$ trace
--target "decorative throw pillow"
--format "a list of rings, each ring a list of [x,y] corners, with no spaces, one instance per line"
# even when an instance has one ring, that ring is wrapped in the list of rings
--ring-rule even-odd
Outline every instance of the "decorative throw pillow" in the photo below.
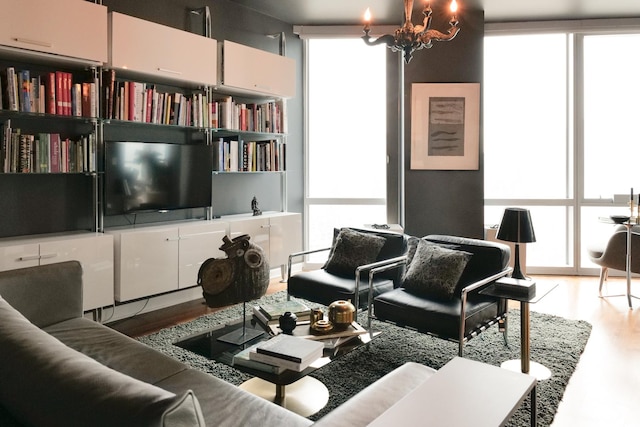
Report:
[[[472,254],[462,251],[454,250],[420,240],[417,246],[414,256],[409,265],[402,284],[407,290],[444,299],[449,299],[453,297],[456,286]]]
[[[356,268],[363,265],[375,262],[380,252],[386,241],[385,238],[372,234],[360,232],[346,228],[342,228],[336,238],[335,242],[328,259],[324,267],[327,272],[338,275],[352,277],[354,276]]]

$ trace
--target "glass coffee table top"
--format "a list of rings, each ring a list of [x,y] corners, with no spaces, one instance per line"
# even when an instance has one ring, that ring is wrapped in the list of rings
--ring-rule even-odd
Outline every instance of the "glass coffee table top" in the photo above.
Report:
[[[333,348],[325,348],[322,358],[318,359],[301,372],[286,370],[278,374],[233,364],[234,355],[260,341],[268,340],[271,336],[264,326],[253,318],[247,318],[245,322],[245,328],[265,332],[260,336],[242,345],[231,344],[218,340],[219,337],[242,327],[242,319],[226,325],[221,326],[183,338],[173,344],[177,346],[215,361],[231,366],[240,371],[255,377],[239,386],[250,392],[270,400],[304,416],[310,416],[324,407],[328,400],[328,389],[317,379],[307,376],[316,370],[328,364],[333,360],[371,341],[369,333],[356,336],[345,343]]]

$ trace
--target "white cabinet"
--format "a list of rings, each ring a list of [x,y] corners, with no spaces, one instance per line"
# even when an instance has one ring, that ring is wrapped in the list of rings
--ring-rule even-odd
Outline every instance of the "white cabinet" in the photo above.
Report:
[[[300,213],[274,212],[255,217],[248,215],[235,215],[224,218],[229,224],[231,238],[244,234],[249,234],[252,242],[263,248],[269,260],[270,269],[286,265],[290,254],[302,250],[302,217]]]
[[[113,240],[112,236],[96,233],[77,233],[77,234],[45,236],[33,236],[26,238],[9,238],[0,240],[0,271],[55,263],[73,260],[77,260],[81,263],[83,272],[83,307],[85,311],[107,306],[113,304],[114,297],[113,288],[113,273],[114,269],[113,250]]]
[[[199,221],[191,223],[180,223],[165,225],[106,231],[114,236],[115,260],[115,299],[121,302],[177,290],[197,285],[197,274],[202,263],[211,257],[224,257],[224,253],[217,249],[223,244],[222,238],[227,232],[227,224],[219,221]]]
[[[109,58],[107,66],[111,68],[137,74],[155,80],[166,80],[185,83],[189,86],[207,85],[211,86],[217,84],[217,44],[216,40],[115,12],[109,12]]]
[[[295,60],[268,52],[228,41],[219,42],[219,89],[224,92],[254,95],[263,95],[290,98],[295,96],[296,78]]]
[[[302,251],[302,215],[298,213],[281,213],[270,217],[270,244],[271,262],[274,267],[277,265],[286,265],[288,261],[288,256],[293,253]]]
[[[197,285],[197,280],[198,272],[203,262],[210,258],[225,258],[226,254],[218,248],[223,245],[223,238],[227,232],[227,227],[226,223],[211,223],[181,228],[179,235],[179,273],[178,288],[184,288]]]
[[[95,62],[101,64],[107,61],[107,7],[86,1],[72,0],[0,0],[0,8],[3,12],[0,16],[0,45],[7,47],[51,54]]]
[[[230,238],[233,239],[245,234],[250,235],[250,242],[262,248],[269,262],[270,267],[273,268],[271,261],[270,248],[269,218],[260,216],[255,217],[249,216],[248,217],[234,220],[229,222],[229,228]],[[243,217],[242,215],[238,217]]]

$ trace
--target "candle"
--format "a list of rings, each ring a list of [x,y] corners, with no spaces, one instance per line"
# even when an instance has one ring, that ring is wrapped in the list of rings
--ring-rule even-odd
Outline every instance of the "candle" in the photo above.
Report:
[[[370,29],[371,13],[369,8],[367,8],[364,15],[365,26],[364,29],[365,31],[369,31]]]

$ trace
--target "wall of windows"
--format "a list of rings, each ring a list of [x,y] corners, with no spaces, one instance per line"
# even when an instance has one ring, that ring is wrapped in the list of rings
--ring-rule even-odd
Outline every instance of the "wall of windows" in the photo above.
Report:
[[[307,108],[306,183],[305,206],[307,233],[307,248],[312,249],[330,246],[334,227],[381,223],[386,223],[386,64],[386,46],[371,47],[366,45],[358,38],[308,39],[306,43],[307,73]]]
[[[530,209],[538,241],[527,246],[527,267],[529,273],[592,273],[596,271],[586,255],[586,248],[593,243],[607,238],[613,228],[599,218],[627,211],[626,200],[613,198],[614,194],[628,194],[632,186],[640,193],[640,173],[634,166],[640,153],[640,109],[637,105],[640,95],[640,60],[634,53],[640,46],[640,25],[625,23],[624,29],[613,20],[594,23],[572,23],[573,28],[564,28],[567,24],[546,24],[544,29],[534,27],[489,25],[485,36],[484,108],[485,222],[490,225],[499,223],[505,206],[518,206]]]

